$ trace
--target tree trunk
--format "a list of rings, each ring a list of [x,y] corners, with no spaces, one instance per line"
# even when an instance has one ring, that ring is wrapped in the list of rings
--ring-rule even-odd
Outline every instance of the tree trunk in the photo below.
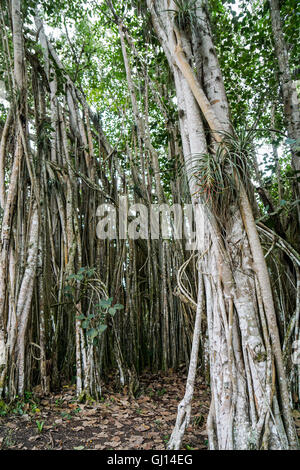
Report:
[[[288,52],[281,24],[279,0],[269,0],[271,18],[273,35],[276,55],[278,62],[280,76],[279,81],[281,86],[283,98],[284,112],[286,120],[288,133],[290,139],[296,140],[300,138],[300,117],[299,100],[295,82],[293,81],[290,69]],[[295,171],[297,171],[297,176],[299,179],[300,173],[300,152],[292,150],[292,164]],[[296,183],[298,197],[300,197],[300,182]],[[299,219],[300,224],[300,214],[298,211]]]
[[[212,209],[213,199],[216,195],[212,193],[210,204],[203,204],[195,178],[191,181],[191,192],[196,210],[198,249],[202,253],[201,270],[203,278],[209,341],[212,402],[208,422],[209,445],[211,449],[239,449],[262,448],[277,449],[297,447],[297,439],[290,410],[287,383],[282,364],[282,357],[269,277],[255,226],[251,207],[240,176],[235,173],[236,197],[231,198],[224,217]],[[203,85],[196,78],[202,74],[194,73],[190,31],[179,29],[175,16],[170,10],[177,10],[174,2],[147,0],[156,32],[164,49],[174,76],[179,112],[182,143],[188,173],[195,164],[192,155],[205,156],[208,151],[200,108],[211,130],[215,151],[223,140],[223,132],[230,132],[229,113],[222,77],[213,45],[205,2],[198,1],[192,28],[201,36],[203,72]],[[179,438],[172,448],[179,448]]]

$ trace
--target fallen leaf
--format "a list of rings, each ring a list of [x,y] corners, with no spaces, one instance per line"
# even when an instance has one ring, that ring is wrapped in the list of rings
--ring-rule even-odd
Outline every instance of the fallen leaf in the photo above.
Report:
[[[150,426],[144,424],[140,424],[142,425],[135,427],[135,430],[139,432],[144,432],[150,429]]]
[[[94,415],[97,411],[98,410],[92,409],[87,409],[89,410],[84,410],[84,415],[86,416],[90,416]]]
[[[137,446],[141,445],[143,443],[144,439],[144,437],[140,436],[132,436],[129,441],[130,446],[136,447]]]
[[[106,438],[108,437],[107,433],[103,432],[99,433],[93,433],[93,436],[100,438]]]
[[[105,442],[105,446],[107,446],[108,448],[112,447],[110,448],[114,448],[118,447],[120,442]]]
[[[144,450],[148,450],[152,449],[153,445],[153,443],[151,442],[147,442],[143,447]]]
[[[33,441],[39,440],[40,438],[40,436],[36,435],[38,436],[31,436],[27,439],[32,442]]]
[[[120,422],[115,422],[115,427],[118,429],[122,428],[124,425]]]
[[[6,426],[12,429],[16,428],[16,425],[12,423],[8,422],[7,424],[6,422]]]

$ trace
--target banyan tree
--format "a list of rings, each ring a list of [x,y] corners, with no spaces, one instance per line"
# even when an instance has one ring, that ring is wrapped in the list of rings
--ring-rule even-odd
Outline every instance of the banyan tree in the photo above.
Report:
[[[211,401],[207,425],[210,449],[295,449],[298,445],[292,411],[299,403],[300,373],[298,356],[300,299],[299,208],[299,104],[294,72],[294,56],[286,43],[290,30],[282,30],[281,17],[292,11],[292,1],[284,2],[281,13],[278,1],[240,3],[240,24],[228,3],[215,0],[171,0],[72,2],[63,1],[13,0],[1,1],[0,196],[0,397],[11,400],[38,385],[46,395],[66,382],[75,382],[78,400],[100,399],[102,385],[112,371],[116,385],[134,397],[139,388],[139,375],[146,370],[167,372],[185,365],[188,369],[186,392],[178,407],[178,416],[167,448],[179,449],[189,422],[196,374],[202,374],[210,385]],[[237,53],[248,39],[247,27],[255,42],[246,75],[225,46],[229,40]],[[266,177],[267,167],[259,166],[256,144],[262,139],[272,146],[273,173]],[[158,208],[157,224],[166,211],[170,232],[151,236],[154,220],[147,216],[145,225],[141,222],[143,214],[153,213],[153,207]],[[259,67],[265,89],[253,82],[252,71]],[[178,220],[173,213],[182,206],[191,209],[188,225],[183,211]],[[255,113],[255,104],[268,93],[268,103]],[[260,61],[259,40],[268,44]],[[127,236],[130,223],[136,236]],[[278,154],[286,144],[284,158]],[[195,234],[194,244],[187,242]]]

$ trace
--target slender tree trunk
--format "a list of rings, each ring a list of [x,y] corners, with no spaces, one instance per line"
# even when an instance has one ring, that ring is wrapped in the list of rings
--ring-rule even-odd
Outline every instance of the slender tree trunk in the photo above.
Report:
[[[279,81],[281,86],[283,98],[284,112],[286,120],[289,138],[295,140],[300,139],[300,115],[299,100],[295,82],[293,81],[290,69],[288,51],[281,24],[279,0],[269,0],[272,27],[275,50],[279,68]],[[292,150],[292,163],[295,171],[297,171],[297,176],[299,179],[300,171],[300,152]],[[298,197],[300,197],[300,183],[298,179],[297,188]]]

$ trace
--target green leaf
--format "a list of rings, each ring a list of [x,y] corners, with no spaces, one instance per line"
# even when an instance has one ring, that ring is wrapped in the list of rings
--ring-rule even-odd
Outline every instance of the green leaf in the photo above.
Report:
[[[104,300],[105,299],[101,300],[99,305],[104,308],[110,307],[112,302],[112,299]]]
[[[123,309],[125,307],[121,304],[115,304],[113,307],[114,309],[119,310]]]
[[[98,330],[98,331],[100,334],[104,332],[107,328],[107,325],[102,324],[104,325],[99,325]]]
[[[83,329],[85,329],[89,327],[89,320],[84,320],[86,321],[83,321],[81,325]]]
[[[76,319],[79,320],[84,320],[85,319],[85,315],[81,314],[78,316],[76,316]]]
[[[76,279],[76,274],[72,274],[68,276],[67,279],[68,280]]]
[[[116,309],[114,307],[110,307],[108,311],[111,316],[114,316],[116,312]]]
[[[72,291],[72,287],[68,285],[66,286],[65,286],[63,290],[64,290],[65,293],[68,292]]]
[[[95,275],[95,268],[92,268],[86,271],[86,275],[89,277],[93,277],[91,276]]]
[[[289,145],[294,145],[297,141],[295,139],[287,138],[285,141],[286,144]]]
[[[92,339],[94,339],[98,334],[98,333],[97,329],[93,328],[91,328],[91,329],[87,331],[87,336],[88,336]]]

